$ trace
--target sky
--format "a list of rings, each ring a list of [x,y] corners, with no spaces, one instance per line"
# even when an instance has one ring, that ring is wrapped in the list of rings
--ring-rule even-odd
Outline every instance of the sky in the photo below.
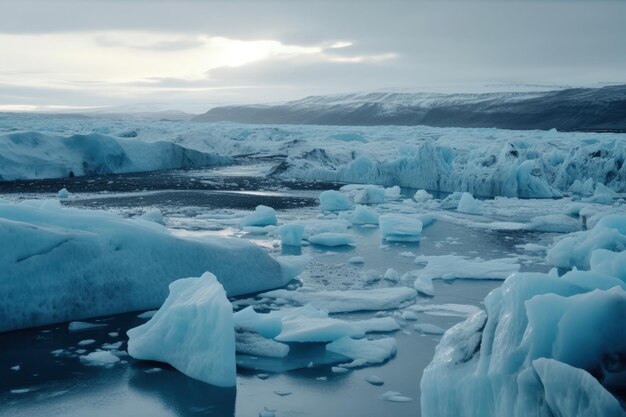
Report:
[[[446,1],[353,1],[259,0],[255,1],[63,0],[0,0],[0,110],[60,110],[115,106],[120,108],[175,109],[198,113],[218,105],[279,102],[314,95],[387,90],[438,92],[473,92],[602,85],[626,82],[626,1],[542,1],[538,0]]]

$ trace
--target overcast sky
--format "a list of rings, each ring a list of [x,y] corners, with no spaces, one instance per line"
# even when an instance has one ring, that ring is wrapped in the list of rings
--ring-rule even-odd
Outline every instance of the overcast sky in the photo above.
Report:
[[[407,88],[414,91],[457,92],[519,89],[518,85],[559,86],[597,85],[626,82],[626,1],[436,1],[256,1],[252,2],[112,0],[104,1],[56,1],[0,0],[0,110],[153,104],[155,108],[176,108],[198,113],[216,105],[287,100],[315,94]]]

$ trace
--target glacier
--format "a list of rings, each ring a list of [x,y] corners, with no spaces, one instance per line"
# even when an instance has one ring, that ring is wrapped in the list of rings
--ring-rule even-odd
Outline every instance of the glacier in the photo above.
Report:
[[[164,226],[141,218],[125,219],[112,212],[63,207],[59,200],[31,200],[15,203],[0,201],[0,263],[3,267],[0,283],[3,289],[0,295],[0,332],[9,330],[137,310],[146,310],[159,307],[165,299],[169,283],[179,278],[200,275],[206,271],[214,272],[230,297],[284,286],[302,270],[302,265],[288,258],[275,260],[265,250],[246,240],[219,237],[185,238],[175,236]]]

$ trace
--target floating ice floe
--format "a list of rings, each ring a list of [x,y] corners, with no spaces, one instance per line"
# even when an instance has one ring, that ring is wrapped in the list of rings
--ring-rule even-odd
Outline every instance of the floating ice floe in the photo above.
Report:
[[[234,386],[236,378],[235,337],[232,307],[226,296],[224,289],[213,274],[205,273],[199,278],[178,279],[169,285],[170,293],[158,312],[146,323],[128,331],[128,353],[136,359],[158,361],[168,363],[186,375],[210,384],[221,386]]]
[[[0,303],[3,309],[0,331],[131,311],[144,310],[160,306],[167,295],[167,284],[178,278],[197,275],[209,270],[216,275],[230,296],[277,288],[286,285],[301,269],[292,267],[294,262],[280,262],[274,259],[263,249],[244,239],[210,238],[185,238],[176,236],[161,225],[140,219],[126,219],[111,212],[63,207],[57,200],[39,200],[16,203],[0,202],[0,263],[3,267],[0,283],[4,289],[0,294]]]
[[[351,245],[352,246],[356,245],[356,239],[352,235],[345,233],[325,232],[314,235],[308,237],[307,239],[310,243],[322,246],[326,246],[331,247]]]
[[[368,185],[354,195],[354,202],[357,204],[379,204],[385,202],[386,191],[383,187],[372,185]]]
[[[332,290],[314,291],[298,290],[294,291],[284,290],[276,290],[259,294],[259,297],[276,298],[280,298],[300,304],[300,305],[309,304],[316,308],[325,310],[331,313],[359,311],[373,311],[393,309],[398,307],[407,302],[416,298],[417,294],[414,289],[403,287],[393,287],[389,288],[379,288],[367,290]]]
[[[78,321],[73,321],[68,324],[68,329],[70,332],[74,332],[92,329],[94,328],[105,327],[108,325],[104,323],[93,323]]]
[[[335,353],[351,358],[353,362],[346,366],[362,366],[382,363],[396,354],[397,348],[397,343],[395,339],[390,337],[370,340],[366,339],[356,340],[346,336],[326,345],[326,350]]]
[[[555,273],[515,273],[484,299],[486,312],[478,312],[447,331],[437,347],[434,358],[423,374],[421,383],[422,413],[425,417],[445,415],[461,415],[472,417],[543,415],[576,416],[622,416],[626,414],[611,392],[622,392],[626,386],[625,370],[621,358],[626,350],[624,307],[626,303],[625,251],[619,253],[603,250],[592,253],[590,271],[571,271],[560,277]]]
[[[420,235],[422,231],[423,223],[419,220],[408,216],[397,214],[384,214],[379,217],[379,220],[381,235],[384,240],[392,242],[416,242],[420,240]]]
[[[455,316],[466,317],[482,311],[480,308],[472,305],[456,304],[415,304],[406,308],[414,312],[423,313],[436,316]]]
[[[332,190],[328,190],[321,193],[319,198],[320,200],[320,211],[338,211],[349,210],[352,208],[352,204],[349,199],[345,195],[338,191]]]
[[[81,363],[91,366],[110,366],[116,363],[120,362],[120,358],[108,351],[96,351],[79,357]]]
[[[248,332],[236,332],[236,349],[237,353],[260,357],[283,358],[289,354],[290,349],[288,345],[264,337],[256,333]]]
[[[433,199],[433,195],[427,192],[426,190],[420,189],[414,194],[413,198],[416,202],[420,203],[424,203],[425,202]]]
[[[276,225],[277,221],[276,213],[274,209],[270,207],[262,205],[258,205],[253,212],[245,216],[240,220],[240,224],[242,227],[247,226],[257,226],[261,227],[271,225]]]
[[[506,258],[494,259],[486,261],[482,260],[469,260],[461,256],[453,255],[442,255],[438,256],[421,256],[416,258],[416,263],[427,263],[424,269],[413,272],[422,280],[433,279],[442,279],[446,280],[461,279],[504,279],[513,273],[519,271],[520,267],[517,258]]]
[[[59,192],[58,190],[57,197],[60,199],[67,199],[72,195],[66,188],[62,188]]]
[[[417,331],[421,333],[427,334],[438,335],[443,334],[446,330],[442,328],[433,324],[427,323],[418,323],[413,325],[413,328]]]
[[[355,337],[359,338],[365,335],[364,330],[360,327],[347,321],[331,318],[329,317],[327,312],[319,310],[311,306],[304,306],[304,307],[293,309],[286,312],[282,317],[282,330],[280,334],[274,338],[276,341],[285,342],[331,342],[339,339],[343,337]]]
[[[546,259],[549,264],[563,268],[569,268],[576,267],[580,269],[589,269],[591,256],[592,252],[597,249],[605,249],[613,251],[621,251],[626,250],[626,215],[613,214],[604,217],[599,220],[591,230],[571,234],[560,240],[548,250]]]

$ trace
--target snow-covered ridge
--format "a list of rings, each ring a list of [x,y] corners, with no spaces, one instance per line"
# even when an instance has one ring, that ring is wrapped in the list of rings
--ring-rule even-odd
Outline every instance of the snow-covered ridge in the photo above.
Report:
[[[448,127],[493,127],[513,129],[621,130],[626,129],[626,85],[597,88],[574,88],[562,90],[541,92],[515,92],[468,94],[450,94],[379,92],[325,96],[312,96],[278,105],[249,105],[216,107],[191,120],[206,122],[228,121],[232,122],[273,124],[277,123],[298,124],[355,125],[422,125]]]
[[[160,141],[150,143],[131,139],[119,138],[97,134],[77,134],[69,136],[57,136],[35,132],[21,132],[0,135],[0,181],[7,180],[62,177],[114,173],[138,172],[165,169],[190,168],[229,163],[230,158],[192,150],[170,142]]]

